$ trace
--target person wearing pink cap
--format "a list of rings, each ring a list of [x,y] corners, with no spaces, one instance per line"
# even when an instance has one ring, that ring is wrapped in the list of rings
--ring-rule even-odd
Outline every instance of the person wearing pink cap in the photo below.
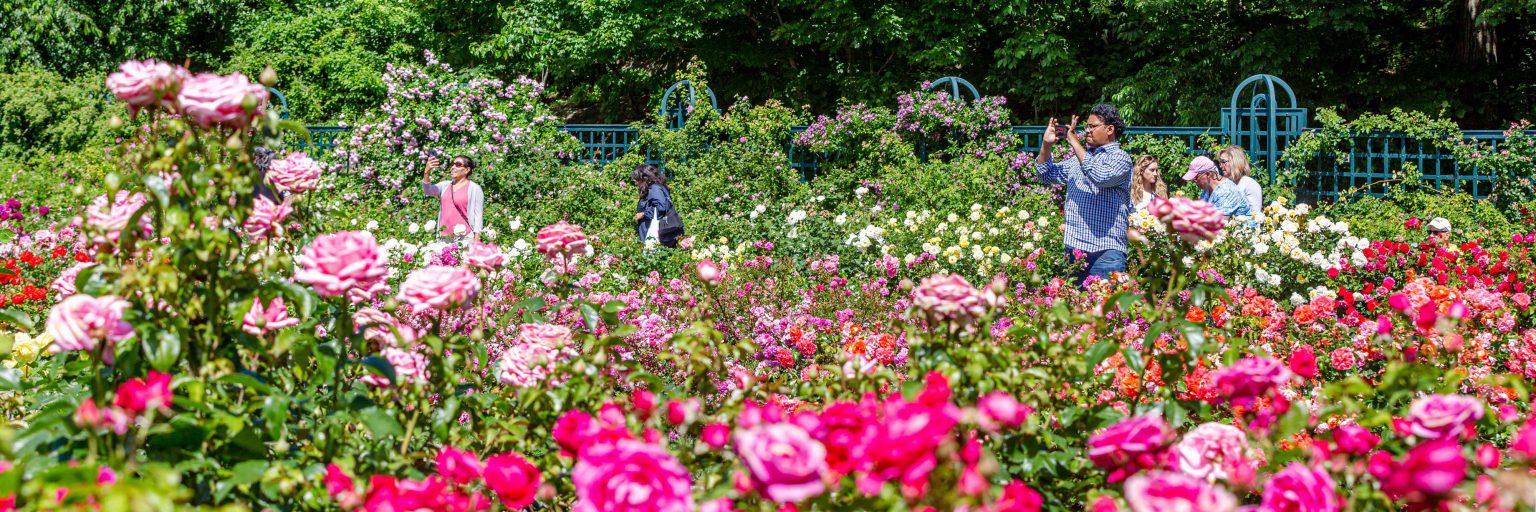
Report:
[[[1222,176],[1215,162],[1205,156],[1198,156],[1192,161],[1183,177],[1184,181],[1193,181],[1202,189],[1200,199],[1212,204],[1222,213],[1230,217],[1245,216],[1252,216],[1248,203],[1243,194],[1232,181]]]

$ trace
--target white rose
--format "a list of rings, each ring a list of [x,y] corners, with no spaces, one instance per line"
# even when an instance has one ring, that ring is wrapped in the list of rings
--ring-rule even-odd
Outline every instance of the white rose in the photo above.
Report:
[[[862,197],[868,193],[868,188],[863,186],[856,188],[855,193],[857,197]]]
[[[431,220],[424,225],[424,229],[430,232],[435,230],[437,225],[435,220]],[[355,224],[355,219],[354,222]]]
[[[417,223],[413,222],[408,226],[408,232],[412,234],[417,234],[421,230],[421,226]]]
[[[834,222],[835,224],[840,226],[847,222],[847,218],[846,214],[840,214],[835,217]]]

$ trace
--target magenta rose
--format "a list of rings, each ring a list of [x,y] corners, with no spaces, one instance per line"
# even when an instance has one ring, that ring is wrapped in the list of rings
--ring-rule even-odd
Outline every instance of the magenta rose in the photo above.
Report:
[[[451,446],[445,446],[440,452],[436,459],[438,473],[446,480],[459,485],[468,485],[480,480],[484,466],[480,460],[473,454],[463,451]]]
[[[1298,463],[1293,461],[1283,470],[1271,477],[1264,487],[1262,503],[1260,510],[1264,512],[1337,512],[1341,510],[1341,503],[1335,483],[1327,471]]]
[[[1219,369],[1212,373],[1216,394],[1225,399],[1240,403],[1268,395],[1277,388],[1287,383],[1293,375],[1286,365],[1276,359],[1268,357],[1249,356],[1239,360],[1232,365]]]
[[[964,321],[983,315],[986,310],[979,291],[958,274],[932,275],[922,280],[913,293],[912,304],[924,312],[930,320],[936,322],[948,320],[957,320]]]
[[[577,501],[573,510],[580,512],[594,512],[620,510],[632,511],[685,512],[693,510],[692,479],[686,468],[662,447],[637,441],[627,440],[615,443],[596,445],[583,452],[572,471],[572,479],[576,489]]]
[[[1225,216],[1213,205],[1204,201],[1178,196],[1174,196],[1166,199],[1154,197],[1148,211],[1167,225],[1171,231],[1177,234],[1188,243],[1214,240],[1225,225]]]
[[[1000,391],[995,391],[983,397],[977,403],[980,425],[985,429],[993,432],[1004,429],[1014,429],[1020,427],[1029,417],[1033,413],[1033,409],[1027,405],[1021,404],[1010,394]]]
[[[427,267],[412,272],[400,286],[399,299],[412,306],[413,310],[418,313],[432,309],[443,311],[452,310],[474,299],[481,287],[480,279],[467,269],[440,265]]]
[[[539,323],[535,324],[524,324],[520,326],[518,340],[524,344],[533,344],[553,349],[564,347],[571,339],[571,332],[569,328],[559,325]]]
[[[259,114],[269,95],[265,87],[251,82],[241,73],[236,72],[226,76],[209,73],[201,73],[184,80],[178,98],[183,114],[204,129],[216,124],[236,128],[246,127],[255,115]],[[244,106],[248,97],[255,101],[255,108],[248,112]]]
[[[284,158],[273,160],[266,174],[267,179],[279,190],[296,193],[311,191],[317,187],[322,171],[322,165],[310,158],[303,152],[290,152]]]
[[[130,113],[135,114],[143,107],[159,106],[168,109],[174,107],[181,85],[187,74],[186,69],[166,63],[152,60],[136,61],[130,60],[121,64],[118,72],[110,74],[106,80],[106,86],[115,97],[129,105]]]
[[[1411,404],[1408,419],[1409,430],[1416,437],[1427,440],[1438,439],[1455,439],[1472,430],[1478,420],[1484,416],[1484,404],[1478,398],[1461,395],[1427,395],[1416,400]]]
[[[878,421],[872,421],[860,451],[867,469],[865,476],[860,482],[860,488],[867,493],[892,480],[899,482],[905,495],[920,496],[926,493],[929,473],[937,466],[936,452],[939,446],[949,439],[958,422],[960,414],[958,408],[948,403],[936,403],[931,400],[925,401],[921,395],[933,395],[932,385],[920,395],[918,402],[908,402],[897,395],[883,404],[883,414]]]
[[[146,196],[142,193],[131,193],[125,190],[119,190],[111,200],[104,194],[97,197],[87,209],[87,224],[107,233],[107,237],[113,241],[118,240],[121,231],[126,228],[132,217],[137,211],[147,203]]]
[[[1208,512],[1235,512],[1238,504],[1236,498],[1224,489],[1209,484],[1204,481],[1184,474],[1158,471],[1134,475],[1126,480],[1124,494],[1130,510],[1136,512],[1195,511]]]
[[[1381,442],[1381,438],[1367,429],[1356,425],[1343,425],[1333,430],[1333,439],[1335,443],[1335,452],[1352,455],[1363,455],[1368,453],[1372,450]]]
[[[170,374],[151,370],[145,379],[136,378],[127,380],[117,388],[113,404],[124,412],[131,416],[138,416],[149,410],[158,410],[169,415],[173,402],[173,394],[171,388],[172,378]]]
[[[486,459],[483,472],[486,485],[501,501],[509,510],[520,510],[526,508],[536,497],[541,481],[541,471],[519,454],[510,452],[491,456]]]
[[[250,309],[243,319],[242,330],[256,336],[261,336],[269,332],[299,324],[299,320],[290,317],[288,309],[282,297],[277,297],[272,300],[269,306],[263,308],[261,298],[256,296]]]
[[[49,347],[50,351],[56,353],[67,351],[95,351],[100,345],[109,353],[112,346],[132,336],[134,332],[132,325],[123,319],[124,313],[129,306],[128,302],[116,296],[94,297],[76,294],[62,300],[50,310],[45,326],[45,332],[55,339]]]
[[[388,271],[386,255],[378,245],[372,234],[364,231],[346,231],[319,236],[295,259],[299,267],[293,280],[311,285],[319,295],[329,297],[340,296],[355,288],[368,288],[385,277]]]
[[[762,495],[775,502],[783,504],[800,502],[823,493],[825,489],[822,479],[827,470],[826,451],[823,445],[815,440],[800,426],[786,423],[770,423],[746,430],[738,431],[736,435],[735,450],[748,471],[754,486]]]
[[[1043,497],[1040,493],[1021,481],[1015,480],[1005,486],[1001,495],[990,511],[995,512],[1041,512],[1043,505]]]
[[[1263,455],[1250,447],[1247,435],[1241,430],[1231,425],[1219,423],[1205,423],[1188,432],[1172,449],[1177,471],[1207,481],[1228,480],[1238,476],[1252,475],[1263,462]]]
[[[1536,461],[1536,422],[1528,421],[1516,432],[1511,441],[1509,447],[1512,454],[1517,455],[1528,461]]]
[[[333,463],[327,465],[327,471],[323,481],[328,493],[343,510],[350,510],[362,504],[362,498],[358,495],[354,480],[342,468]]]
[[[1377,452],[1379,457],[1373,456],[1370,472],[1380,481],[1382,490],[1394,499],[1405,498],[1415,502],[1447,495],[1465,479],[1468,463],[1461,447],[1457,442],[1447,439],[1437,439],[1422,443],[1409,450],[1402,461],[1396,461],[1386,452]]]
[[[605,420],[594,419],[591,415],[583,411],[569,411],[558,418],[552,429],[552,436],[561,450],[562,455],[579,457],[594,446],[611,444],[623,440],[634,438],[623,424]]]
[[[875,416],[874,404],[868,401],[863,405],[850,402],[834,402],[821,411],[817,427],[814,431],[814,435],[826,448],[829,467],[835,474],[842,475],[852,473],[862,461],[855,455],[862,451],[866,429],[870,428]]]
[[[484,270],[493,270],[502,266],[505,261],[505,254],[495,245],[471,241],[463,256],[465,263],[474,268]]]
[[[1173,438],[1174,433],[1159,416],[1146,415],[1127,418],[1091,436],[1088,441],[1088,457],[1099,468],[1112,471],[1108,478],[1111,483],[1118,482],[1143,469],[1157,467],[1159,458]]]

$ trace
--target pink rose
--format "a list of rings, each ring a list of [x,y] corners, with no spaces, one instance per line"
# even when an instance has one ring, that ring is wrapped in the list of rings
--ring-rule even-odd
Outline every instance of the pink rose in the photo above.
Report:
[[[395,375],[394,383],[398,385],[423,384],[429,376],[426,370],[427,362],[424,355],[411,351],[391,347],[383,349],[380,353],[393,368]],[[373,386],[383,388],[392,387],[389,379],[376,375],[370,374],[363,377],[362,381]]]
[[[562,273],[568,273],[574,270],[575,259],[589,250],[588,241],[580,226],[561,221],[544,227],[537,233],[536,244],[536,250],[550,260],[557,270]]]
[[[354,480],[342,468],[332,463],[327,465],[327,471],[323,481],[328,493],[342,510],[350,510],[362,504],[362,498],[358,495]]]
[[[1274,358],[1251,356],[1239,360],[1232,365],[1219,369],[1212,373],[1216,395],[1239,403],[1268,395],[1277,388],[1287,383],[1292,377],[1290,370],[1282,363]]]
[[[1339,347],[1330,352],[1330,360],[1332,368],[1339,371],[1347,371],[1354,368],[1356,361],[1355,353],[1348,347]]]
[[[60,299],[66,298],[77,293],[75,284],[80,272],[89,267],[97,264],[92,262],[77,263],[65,270],[51,283],[50,288],[58,293]]]
[[[541,472],[521,455],[513,452],[491,456],[486,459],[484,469],[484,479],[487,487],[495,493],[505,507],[512,510],[522,510],[534,501],[540,486]]]
[[[133,215],[148,202],[145,195],[141,192],[131,193],[125,190],[119,190],[111,200],[104,194],[97,197],[87,209],[87,224],[105,232],[110,240],[117,241],[122,230],[126,228]],[[141,224],[145,221],[141,218]]]
[[[1010,394],[1000,391],[995,391],[983,397],[978,401],[979,423],[984,429],[994,432],[1004,429],[1014,429],[1020,427],[1029,417],[1033,413],[1033,409],[1027,405],[1021,404]]]
[[[935,322],[950,320],[966,321],[983,315],[986,311],[979,291],[958,274],[932,275],[922,280],[913,293],[912,304],[926,313],[929,320]]]
[[[540,324],[524,324],[520,326],[518,338],[519,342],[525,344],[533,344],[553,349],[559,349],[569,343],[572,335],[569,328],[558,325],[538,323]]]
[[[473,300],[482,287],[479,278],[465,268],[438,265],[413,271],[400,286],[399,299],[412,307],[414,312],[418,313],[432,309],[443,311],[452,310]]]
[[[562,455],[579,457],[594,446],[610,444],[634,438],[624,424],[609,420],[596,420],[586,412],[574,410],[566,413],[557,420],[551,432],[556,444],[560,446]],[[622,421],[622,412],[617,420]]]
[[[821,494],[826,490],[822,480],[827,470],[826,451],[823,445],[815,440],[800,426],[786,423],[772,423],[737,432],[735,450],[748,470],[755,488],[765,497],[780,504],[797,503]]]
[[[1335,443],[1335,451],[1345,454],[1356,455],[1362,455],[1370,452],[1380,443],[1381,438],[1370,431],[1357,425],[1343,425],[1333,430],[1333,439]]]
[[[1225,490],[1185,474],[1157,471],[1149,473],[1133,475],[1126,480],[1124,495],[1130,510],[1136,512],[1195,511],[1208,512],[1235,512],[1238,504],[1236,498]]]
[[[865,430],[872,421],[876,413],[876,404],[870,399],[861,404],[846,402],[834,402],[821,411],[818,424],[812,434],[825,446],[830,470],[839,475],[845,475],[855,470],[861,461],[857,455],[863,448]]]
[[[1528,461],[1536,461],[1536,421],[1529,421],[1519,429],[1513,437],[1509,446],[1511,453],[1519,456]]]
[[[1263,462],[1262,454],[1250,448],[1246,434],[1241,430],[1231,425],[1218,423],[1205,423],[1188,432],[1171,450],[1175,457],[1176,469],[1180,472],[1206,481],[1231,480],[1236,476],[1253,474]]]
[[[391,291],[386,281],[381,279],[370,284],[357,286],[347,290],[346,295],[349,302],[355,305],[370,302],[377,297],[388,296]]]
[[[731,429],[728,425],[720,423],[712,423],[703,427],[701,434],[701,440],[712,449],[718,450],[726,445],[730,437]]]
[[[282,228],[282,223],[293,211],[288,202],[274,203],[264,196],[256,196],[253,209],[251,214],[243,224],[246,232],[252,236],[260,238],[266,236],[269,231]]]
[[[1455,439],[1472,429],[1477,421],[1483,417],[1485,411],[1482,401],[1474,397],[1459,395],[1428,395],[1415,400],[1411,405],[1408,418],[1409,431],[1418,438],[1427,440],[1440,439]]]
[[[593,512],[619,510],[669,512],[673,511],[684,512],[693,510],[692,479],[686,468],[661,447],[637,441],[626,440],[615,443],[596,445],[583,452],[571,473],[578,499],[573,510],[577,512]]]
[[[505,256],[499,248],[494,245],[471,241],[463,256],[465,262],[473,268],[485,270],[493,270],[502,266],[505,260]]]
[[[552,373],[556,352],[541,344],[521,343],[505,349],[499,358],[496,373],[498,381],[503,384],[523,388],[538,386]]]
[[[1043,505],[1043,498],[1041,494],[1021,481],[1015,480],[1005,486],[1001,495],[990,511],[995,512],[1041,512]]]
[[[1225,216],[1213,205],[1207,202],[1180,196],[1174,196],[1166,199],[1154,198],[1149,208],[1150,213],[1169,226],[1171,230],[1189,243],[1214,240],[1225,224]]]
[[[113,345],[132,336],[134,332],[132,325],[122,319],[129,303],[115,296],[94,297],[76,294],[64,299],[51,309],[46,321],[45,331],[56,340],[49,347],[52,353],[75,350],[94,351],[100,346],[109,354]]]
[[[250,82],[243,74],[236,72],[226,76],[209,73],[200,73],[184,81],[178,97],[179,103],[185,116],[204,128],[217,124],[238,128],[246,127],[252,118],[260,113],[269,96],[265,87]],[[247,96],[254,100],[255,108],[248,113],[245,106]]]
[[[267,179],[279,190],[296,193],[300,193],[314,190],[318,184],[322,169],[322,165],[310,158],[303,152],[290,152],[284,158],[273,160],[266,174]]]
[[[445,446],[436,457],[437,471],[443,478],[458,485],[468,485],[480,480],[484,466],[474,454],[468,453],[451,446]]]
[[[679,400],[675,399],[667,401],[666,410],[666,418],[669,423],[673,425],[685,425],[691,423],[696,420],[701,408],[701,402],[696,398],[691,398],[684,400]]]
[[[128,104],[131,114],[136,114],[140,109],[157,105],[166,109],[173,108],[182,82],[188,73],[182,67],[152,60],[137,61],[129,60],[121,64],[118,72],[110,74],[106,80],[106,86],[114,96]]]
[[[916,402],[909,402],[896,395],[884,403],[880,420],[869,427],[862,445],[862,456],[869,469],[858,484],[866,493],[893,479],[900,482],[904,496],[919,497],[926,493],[929,473],[937,466],[936,453],[939,446],[949,439],[959,419],[959,409],[947,401],[946,389],[940,389],[940,383],[930,375],[927,386]]]
[[[1260,512],[1337,512],[1341,510],[1341,503],[1335,483],[1327,471],[1292,462],[1283,470],[1276,474],[1265,484]]]
[[[1383,492],[1395,499],[1407,497],[1412,501],[1421,501],[1425,498],[1443,496],[1448,494],[1465,479],[1468,463],[1461,447],[1457,442],[1447,439],[1437,439],[1418,444],[1409,450],[1402,461],[1396,461],[1387,452],[1379,452],[1374,457],[1370,469],[1372,474],[1380,481]]]
[[[377,343],[381,347],[407,345],[415,338],[408,326],[400,325],[394,318],[383,312],[368,306],[359,310],[353,314],[354,329],[362,331],[366,340]],[[409,339],[398,340],[394,330],[400,331],[401,336]],[[408,343],[399,343],[403,341]]]
[[[354,288],[368,288],[385,277],[388,269],[386,256],[377,244],[371,233],[359,231],[348,231],[322,235],[304,249],[295,260],[299,267],[293,280],[311,285],[319,295],[327,297],[339,296]]]
[[[706,259],[698,263],[696,270],[700,279],[711,284],[719,284],[723,279],[723,273],[718,265],[712,261]]]
[[[253,300],[252,306],[243,319],[242,330],[256,336],[261,336],[269,332],[299,324],[299,320],[289,316],[288,309],[282,297],[275,297],[266,308],[262,308],[260,296]]]
[[[145,379],[136,378],[130,379],[118,386],[113,405],[131,416],[138,416],[149,410],[157,410],[170,415],[173,398],[171,388],[172,378],[169,374],[151,370]]]
[[[1091,436],[1088,441],[1088,455],[1091,461],[1101,469],[1110,470],[1109,483],[1118,482],[1142,469],[1156,467],[1160,456],[1171,441],[1174,434],[1160,417],[1148,415],[1127,418]]]

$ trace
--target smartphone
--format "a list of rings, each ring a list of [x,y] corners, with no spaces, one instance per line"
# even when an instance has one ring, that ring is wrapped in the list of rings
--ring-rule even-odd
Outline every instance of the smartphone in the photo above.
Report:
[[[1069,130],[1069,128],[1067,125],[1062,124],[1058,124],[1054,127],[1059,137],[1066,137]]]
[[[440,153],[436,148],[426,150],[426,155],[430,158],[440,158]]]

